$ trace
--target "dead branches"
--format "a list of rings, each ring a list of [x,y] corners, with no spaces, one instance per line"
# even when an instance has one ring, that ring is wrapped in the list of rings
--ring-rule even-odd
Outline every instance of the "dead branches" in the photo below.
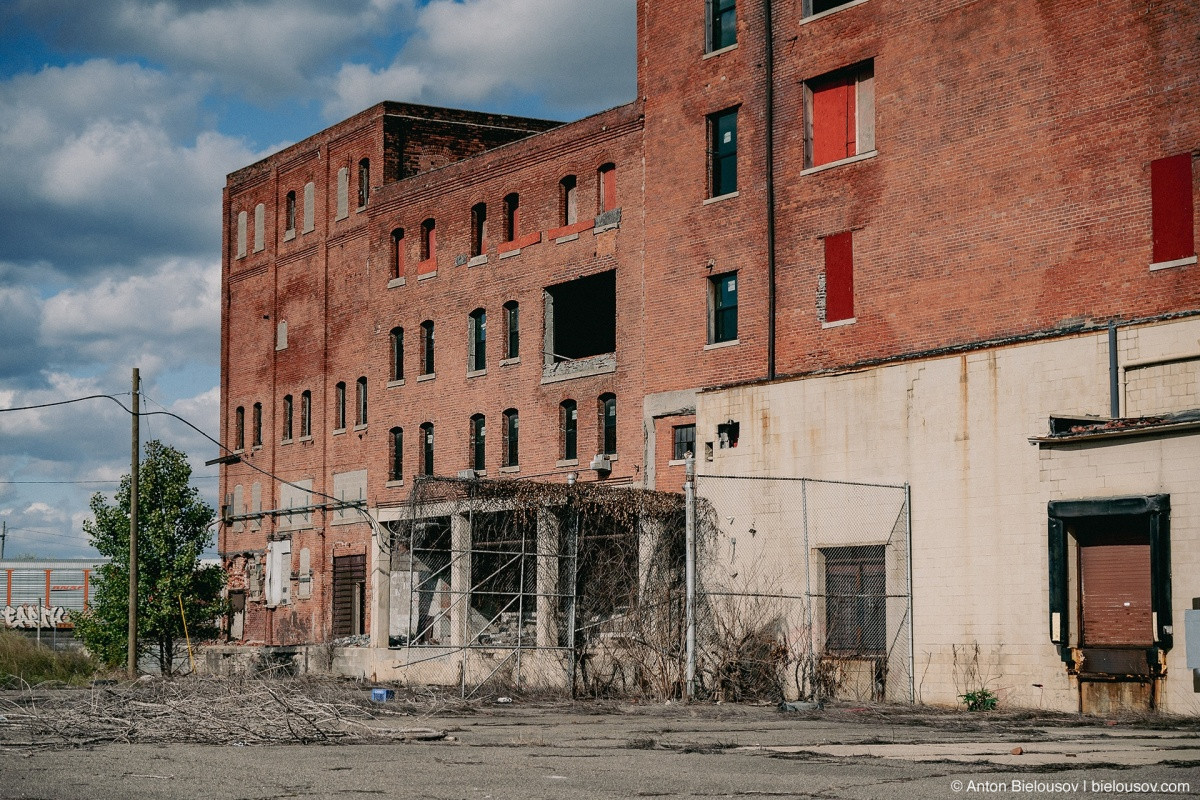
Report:
[[[108,743],[185,743],[244,746],[275,744],[356,744],[441,739],[446,733],[428,728],[388,727],[381,719],[409,714],[401,704],[372,704],[364,687],[330,682],[192,678],[173,681],[153,680],[81,690],[31,690],[0,697],[0,750],[85,747]]]

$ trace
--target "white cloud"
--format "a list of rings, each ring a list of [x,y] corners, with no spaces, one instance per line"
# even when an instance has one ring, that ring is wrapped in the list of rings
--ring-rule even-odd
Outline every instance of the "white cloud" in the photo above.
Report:
[[[377,70],[360,63],[345,64],[333,80],[324,110],[327,117],[340,118],[385,99],[418,101],[454,105],[470,105],[512,93],[544,94],[547,105],[572,113],[614,105],[633,99],[635,80],[635,0],[611,0],[599,3],[588,0],[433,0],[419,12],[413,37],[390,66]]]

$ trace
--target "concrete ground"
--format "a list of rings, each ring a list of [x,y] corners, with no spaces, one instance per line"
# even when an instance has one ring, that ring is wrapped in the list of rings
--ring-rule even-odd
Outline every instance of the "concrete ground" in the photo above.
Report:
[[[727,705],[537,704],[519,701],[411,716],[411,725],[445,730],[446,740],[402,744],[224,746],[184,744],[103,744],[84,749],[0,748],[0,798],[75,800],[211,798],[231,800],[406,797],[487,800],[559,798],[706,797],[793,798],[1124,797],[1200,797],[1200,733],[1196,721],[1142,720],[1110,721],[1058,716],[979,714],[916,709],[835,707],[815,712],[780,712],[772,707]]]

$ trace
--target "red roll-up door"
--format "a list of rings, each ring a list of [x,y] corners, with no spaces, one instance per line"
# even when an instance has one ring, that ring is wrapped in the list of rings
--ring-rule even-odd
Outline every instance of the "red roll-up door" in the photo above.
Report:
[[[1082,644],[1086,647],[1148,647],[1153,644],[1150,545],[1148,532],[1118,528],[1093,533],[1080,543],[1081,604],[1082,616]]]

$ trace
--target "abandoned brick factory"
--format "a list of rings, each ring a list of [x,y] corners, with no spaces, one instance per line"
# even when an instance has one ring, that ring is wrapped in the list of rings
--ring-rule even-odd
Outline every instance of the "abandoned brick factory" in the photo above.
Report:
[[[387,681],[548,686],[593,692],[718,697],[819,696],[952,705],[983,691],[1007,705],[1102,713],[1125,709],[1196,713],[1200,696],[1200,280],[1195,238],[1200,144],[1200,14],[1192,1],[639,0],[636,99],[571,123],[384,101],[228,176],[223,205],[221,550],[232,611],[205,664],[215,670],[269,662]],[[685,609],[685,566],[694,550],[695,601]]]

